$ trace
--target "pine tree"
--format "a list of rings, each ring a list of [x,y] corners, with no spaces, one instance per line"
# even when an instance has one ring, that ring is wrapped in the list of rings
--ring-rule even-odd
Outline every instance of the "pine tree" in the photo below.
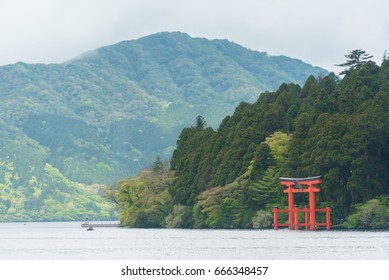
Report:
[[[164,166],[159,156],[158,155],[152,166],[152,171],[156,172],[157,173],[162,173],[164,170]]]
[[[255,153],[254,158],[254,162],[252,170],[250,175],[250,179],[254,181],[261,179],[264,174],[266,170],[274,161],[273,157],[271,155],[271,151],[269,145],[265,143],[261,143],[258,147],[256,152]]]
[[[278,179],[280,175],[279,170],[274,166],[270,166],[265,172],[262,178],[257,183],[253,183],[250,188],[251,190],[251,199],[256,202],[257,208],[264,208],[267,204],[272,203],[276,203],[280,193],[279,183]]]
[[[340,73],[340,75],[344,75],[343,74],[347,75],[358,69],[370,59],[374,57],[359,49],[357,49],[352,51],[349,55],[345,55],[346,59],[348,60],[344,63],[336,65],[336,66],[347,67],[349,67]]]
[[[203,116],[199,115],[196,118],[196,126],[195,126],[197,130],[202,130],[206,127],[206,123]]]

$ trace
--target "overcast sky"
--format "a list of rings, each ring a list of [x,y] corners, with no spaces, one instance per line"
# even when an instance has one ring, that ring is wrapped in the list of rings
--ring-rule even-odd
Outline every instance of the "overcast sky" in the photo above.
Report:
[[[355,49],[362,49],[374,56],[374,60],[380,65],[385,50],[389,50],[389,1],[384,0],[218,0],[0,0],[0,65],[10,64],[19,61],[30,63],[62,63],[84,52],[125,40],[131,40],[162,31],[179,31],[187,33],[191,36],[212,39],[227,39],[251,49],[266,52],[271,55],[286,55],[338,73],[342,70],[334,65],[345,61],[344,55]]]

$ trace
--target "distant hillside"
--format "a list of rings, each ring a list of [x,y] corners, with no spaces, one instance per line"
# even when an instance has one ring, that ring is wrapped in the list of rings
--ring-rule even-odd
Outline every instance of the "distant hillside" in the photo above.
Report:
[[[74,188],[79,182],[86,185],[112,183],[117,179],[136,174],[142,168],[151,164],[158,154],[164,159],[170,157],[181,129],[193,123],[197,115],[204,115],[209,125],[216,127],[225,116],[232,113],[236,105],[243,101],[254,102],[261,92],[274,89],[282,82],[302,83],[310,75],[324,75],[328,72],[298,60],[282,56],[276,57],[250,50],[226,40],[212,40],[192,38],[185,34],[176,32],[155,34],[136,40],[123,42],[91,51],[63,64],[31,64],[19,63],[0,67],[0,200],[0,218],[11,211],[29,210],[32,206],[41,211],[41,206],[48,202],[44,200],[45,192],[33,191],[32,179],[39,187],[53,189],[53,180],[57,183],[60,194],[45,194],[57,203],[66,201],[68,192],[80,193]],[[35,206],[28,204],[34,194],[38,198]],[[52,176],[53,169],[62,178],[60,182]],[[84,215],[86,210],[79,210],[79,216]],[[10,214],[7,219],[17,219]]]

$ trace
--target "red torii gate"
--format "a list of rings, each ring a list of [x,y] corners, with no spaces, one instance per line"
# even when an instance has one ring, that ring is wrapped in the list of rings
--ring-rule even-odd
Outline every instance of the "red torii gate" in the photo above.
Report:
[[[325,226],[328,231],[331,227],[330,216],[331,209],[328,205],[326,208],[316,209],[315,202],[315,193],[320,192],[320,189],[315,186],[318,184],[322,184],[322,179],[320,175],[315,177],[299,178],[290,178],[280,177],[279,179],[282,185],[288,186],[283,192],[288,194],[288,209],[278,209],[278,207],[274,207],[272,212],[274,213],[274,221],[273,226],[276,231],[280,226],[285,226],[292,230],[298,230],[300,226],[305,226],[306,229],[315,230],[319,226]],[[309,193],[309,208],[300,209],[295,206],[294,201],[294,193],[302,193]],[[278,224],[278,213],[288,213],[289,215],[288,224]],[[316,223],[316,212],[326,212],[326,223]],[[300,224],[299,220],[299,213],[305,213],[305,222]],[[302,187],[304,186],[309,186],[306,188]]]

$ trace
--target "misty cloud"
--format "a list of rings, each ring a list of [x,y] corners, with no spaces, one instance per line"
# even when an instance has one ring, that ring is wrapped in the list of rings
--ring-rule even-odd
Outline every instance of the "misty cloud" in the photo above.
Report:
[[[130,40],[162,31],[178,31],[185,32],[194,37],[228,39],[251,49],[267,52],[272,55],[285,55],[301,59],[306,62],[332,70],[340,71],[333,65],[344,61],[344,55],[357,48],[363,49],[374,56],[379,63],[385,50],[389,47],[389,18],[385,13],[389,8],[389,2],[383,0],[357,1],[317,1],[313,4],[311,0],[229,0],[189,0],[185,1],[177,0],[156,1],[152,0],[81,0],[0,0],[0,65],[22,61],[30,63],[57,63],[66,61],[87,51],[124,40]]]

